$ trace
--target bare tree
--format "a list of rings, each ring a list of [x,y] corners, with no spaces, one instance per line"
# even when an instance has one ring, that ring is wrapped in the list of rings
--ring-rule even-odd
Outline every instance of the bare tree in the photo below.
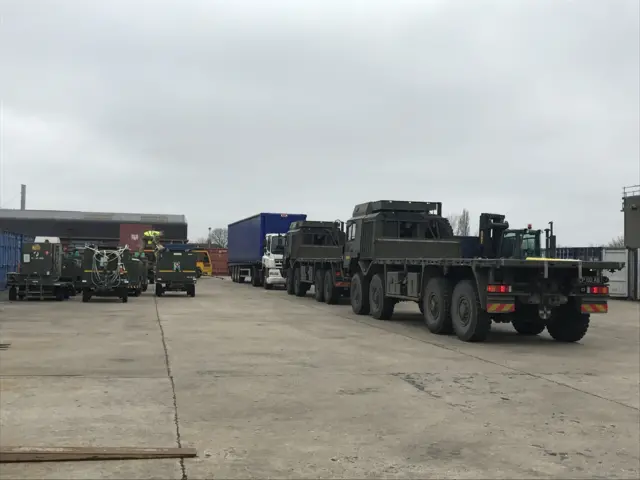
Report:
[[[620,235],[612,239],[606,246],[610,248],[623,248],[627,245],[625,245],[624,236]]]
[[[471,231],[470,219],[470,215],[468,209],[463,209],[462,214],[452,214],[447,216],[447,219],[451,225],[453,231],[455,235],[462,236],[469,236]]]
[[[195,240],[195,242],[196,244],[201,245],[207,245],[208,243],[208,238],[206,237],[200,237]]]
[[[458,227],[460,216],[455,214],[451,214],[446,217],[449,222],[454,233],[455,234],[457,234]]]
[[[228,248],[228,228],[216,228],[211,230],[210,237],[211,245],[215,248]]]
[[[457,231],[457,235],[464,236],[469,236],[471,231],[470,219],[470,215],[468,209],[463,209],[463,210],[459,218]]]

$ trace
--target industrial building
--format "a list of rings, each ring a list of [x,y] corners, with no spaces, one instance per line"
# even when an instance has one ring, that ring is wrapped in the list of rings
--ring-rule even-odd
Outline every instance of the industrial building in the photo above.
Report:
[[[163,232],[163,241],[167,243],[187,243],[187,223],[185,215],[140,214],[136,213],[115,213],[39,210],[0,209],[0,230],[4,230],[32,236],[48,236],[59,237],[63,243],[73,245],[83,245],[90,243],[115,246],[125,244],[135,248],[142,244],[142,232],[149,230],[155,230]]]

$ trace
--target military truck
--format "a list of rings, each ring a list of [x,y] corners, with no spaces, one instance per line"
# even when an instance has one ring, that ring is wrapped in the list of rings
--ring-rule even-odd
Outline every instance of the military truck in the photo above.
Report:
[[[401,301],[417,302],[422,310],[426,324],[430,331],[437,334],[455,333],[463,341],[482,341],[486,339],[492,323],[511,323],[520,334],[535,335],[546,329],[556,341],[577,342],[586,334],[591,314],[608,312],[608,279],[603,273],[622,269],[624,264],[617,262],[588,262],[553,258],[556,241],[552,229],[545,229],[545,240],[550,259],[541,256],[541,231],[530,228],[510,229],[504,215],[483,213],[480,218],[479,237],[455,237],[448,221],[442,217],[442,204],[437,202],[375,201],[357,205],[346,225],[346,239],[343,268],[351,278],[350,300],[354,313],[384,320],[391,318],[396,304]]]
[[[23,244],[22,246],[19,272],[12,272],[7,275],[7,286],[9,290],[9,300],[13,301],[28,298],[46,299],[51,298],[61,301],[69,298],[73,292],[73,286],[72,282],[62,277],[63,257],[63,250],[59,239],[52,241],[48,240]]]
[[[189,297],[195,297],[196,273],[197,254],[184,245],[166,245],[164,249],[156,253],[156,266],[155,293],[158,297],[162,296],[169,291],[185,291]]]
[[[131,253],[126,247],[115,249],[111,247],[88,245],[84,250],[82,263],[83,271],[83,277],[82,302],[89,302],[93,296],[102,297],[117,297],[124,303],[128,303],[129,291],[129,280],[125,266],[131,258]]]
[[[285,237],[283,261],[283,270],[286,275],[286,290],[289,295],[304,296],[313,284],[314,296],[317,301],[329,304],[337,304],[341,296],[348,296],[350,283],[349,279],[343,271],[343,253],[345,242],[345,235],[343,225],[340,221],[329,222],[323,221],[309,221],[305,220],[292,223]],[[265,288],[271,287],[265,283]]]

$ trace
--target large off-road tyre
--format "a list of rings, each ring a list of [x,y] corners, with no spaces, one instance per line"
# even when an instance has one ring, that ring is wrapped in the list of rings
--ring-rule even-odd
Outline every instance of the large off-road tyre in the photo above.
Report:
[[[164,293],[164,288],[163,290],[162,284],[156,283],[155,286],[155,294],[157,297],[161,297]]]
[[[91,290],[87,289],[83,289],[82,292],[82,302],[85,303],[89,302],[91,300],[92,296],[92,294]]]
[[[251,270],[251,285],[255,287],[257,287],[261,286],[261,271],[254,267]]]
[[[61,287],[56,287],[55,286],[54,295],[56,301],[61,301],[65,300],[65,289]]]
[[[391,298],[385,296],[384,277],[382,273],[377,273],[371,280],[369,287],[370,315],[374,318],[380,320],[389,320],[393,315],[395,304],[395,299]]]
[[[195,285],[187,285],[186,290],[187,296],[194,298],[196,294],[196,292]]]
[[[545,322],[539,317],[538,310],[536,305],[517,305],[514,313],[513,314],[512,324],[514,328],[520,335],[531,336],[537,335],[543,332],[545,328]]]
[[[143,284],[142,288],[142,292],[146,292],[148,289],[148,284]]]
[[[333,305],[338,303],[340,297],[340,293],[334,284],[334,279],[333,270],[329,269],[325,271],[325,275],[323,284],[324,294],[324,302],[327,304]]]
[[[17,288],[14,286],[12,286],[9,290],[8,297],[10,301],[16,301],[18,297]]]
[[[324,282],[325,274],[324,276],[325,271],[321,269],[316,269],[314,277],[314,297],[317,302],[324,302]]]
[[[453,329],[460,340],[467,342],[483,342],[487,337],[491,328],[491,320],[487,312],[481,309],[478,293],[475,284],[470,280],[462,280],[457,284],[453,290],[451,306],[451,310]]]
[[[286,281],[285,285],[287,294],[290,295],[294,295],[294,272],[293,268],[289,267],[287,270],[286,277]]]
[[[590,318],[590,314],[583,314],[575,309],[574,305],[565,305],[555,309],[552,313],[551,317],[546,326],[548,332],[554,340],[567,343],[576,342],[582,339],[586,334],[589,328]]]
[[[307,291],[304,285],[301,280],[301,274],[300,267],[296,267],[294,271],[294,292],[295,296],[302,297],[306,295]]]
[[[196,278],[201,278],[203,273],[201,268],[200,267],[196,267]]]
[[[353,275],[350,291],[350,300],[353,312],[359,315],[368,315],[370,311],[369,290],[369,284],[361,271]]]
[[[451,302],[452,290],[450,281],[442,277],[431,277],[425,286],[421,304],[424,318],[426,325],[430,332],[437,334],[449,334],[453,332],[453,327],[451,315]]]

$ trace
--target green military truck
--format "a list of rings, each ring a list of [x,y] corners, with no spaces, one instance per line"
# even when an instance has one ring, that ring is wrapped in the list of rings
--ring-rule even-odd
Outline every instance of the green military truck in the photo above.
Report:
[[[195,297],[195,287],[197,280],[196,268],[197,258],[197,254],[189,249],[184,245],[167,245],[164,249],[156,253],[156,264],[155,293],[158,297],[162,296],[167,292],[177,291],[180,292],[186,292],[188,296]]]
[[[129,255],[124,260],[124,266],[127,274],[128,284],[128,290],[129,296],[139,297],[142,293],[143,287],[148,281],[146,267],[144,263],[134,255],[133,256]]]
[[[9,301],[28,299],[46,299],[51,298],[61,301],[69,298],[73,292],[73,283],[62,276],[63,264],[63,250],[59,240],[53,242],[46,240],[42,242],[23,243],[22,247],[19,272],[10,272],[7,276],[7,285],[9,292]]]
[[[623,263],[555,259],[555,240],[552,229],[544,229],[547,257],[541,256],[543,231],[530,228],[510,229],[504,215],[484,213],[480,216],[479,235],[472,237],[455,237],[448,221],[442,217],[442,204],[438,202],[376,201],[356,205],[352,217],[346,224],[346,240],[343,259],[343,276],[351,279],[350,298],[353,312],[383,320],[391,319],[397,302],[406,301],[418,303],[430,332],[438,334],[455,333],[462,341],[482,341],[486,339],[492,323],[511,323],[519,334],[536,335],[546,329],[554,339],[564,342],[577,342],[587,333],[591,313],[607,313],[609,292],[607,272],[623,269]]]
[[[349,296],[350,281],[343,275],[343,253],[345,242],[345,236],[342,223],[338,221],[332,222],[303,220],[292,223],[285,237],[285,242],[283,258],[283,270],[286,275],[286,290],[289,295],[304,296],[313,284],[314,296],[317,301],[329,304],[336,304],[342,296]]]

